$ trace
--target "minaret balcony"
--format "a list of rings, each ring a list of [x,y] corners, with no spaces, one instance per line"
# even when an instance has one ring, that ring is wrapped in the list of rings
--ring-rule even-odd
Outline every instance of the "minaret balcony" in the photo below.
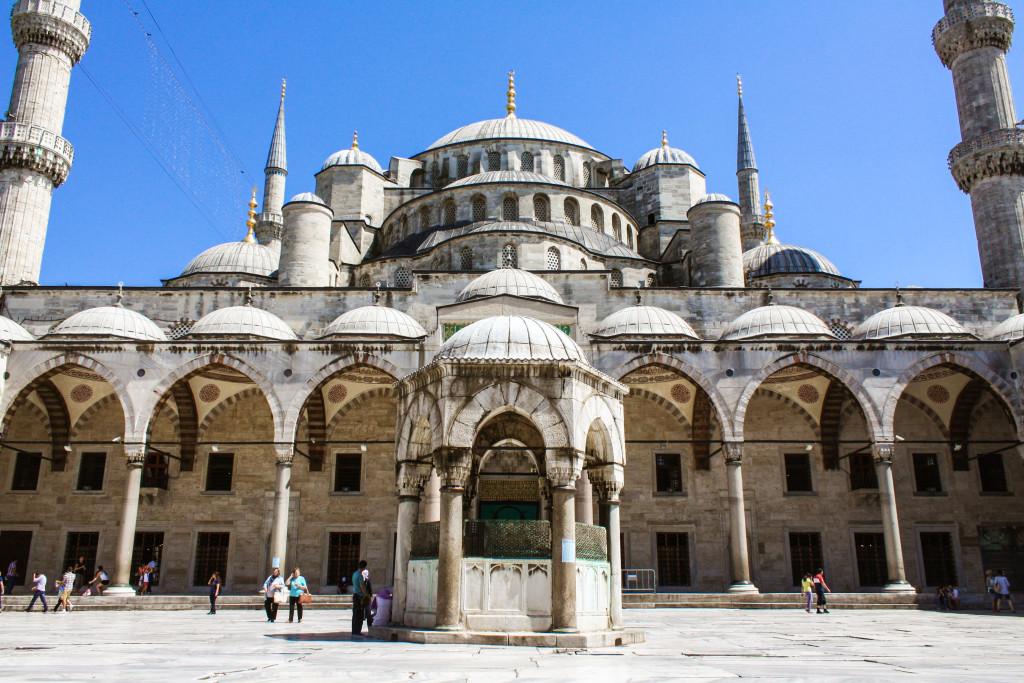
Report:
[[[1011,9],[1005,4],[988,0],[979,0],[970,4],[958,5],[939,21],[933,29],[932,38],[935,49],[944,65],[949,69],[958,56],[970,50],[982,47],[996,47],[1004,51],[1009,49],[1014,28],[1014,17]]]
[[[967,192],[979,181],[993,177],[1015,175],[1024,176],[1024,130],[1014,129],[1000,129],[987,132],[964,141],[954,147],[948,157],[949,168],[958,186],[962,191]]]
[[[11,21],[14,43],[19,49],[25,44],[41,44],[58,48],[70,56],[73,64],[77,63],[88,48],[92,31],[90,22],[80,13],[54,0],[17,0],[11,11]]]
[[[22,168],[43,174],[52,181],[55,187],[63,183],[69,174],[74,158],[74,148],[67,140],[41,127],[25,123],[6,122],[0,125],[0,168]]]

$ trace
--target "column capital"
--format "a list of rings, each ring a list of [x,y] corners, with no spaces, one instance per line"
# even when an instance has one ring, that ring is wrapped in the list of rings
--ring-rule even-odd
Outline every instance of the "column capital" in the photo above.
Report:
[[[128,468],[138,467],[140,468],[144,466],[146,458],[146,446],[143,444],[126,444],[124,448],[125,461]]]
[[[295,449],[294,448],[294,444],[288,443],[290,444],[275,444],[276,458],[276,462],[277,466],[286,466],[290,467],[293,463]]]
[[[411,461],[398,463],[396,480],[397,496],[402,497],[419,498],[432,470],[431,464]]]
[[[742,441],[725,441],[722,446],[726,464],[738,464],[742,463],[744,442]]]
[[[471,449],[460,447],[446,447],[442,446],[435,450],[433,454],[433,463],[441,481],[442,488],[453,488],[464,489],[468,482],[472,464],[472,456]]]
[[[599,500],[603,502],[618,502],[619,493],[624,485],[624,473],[622,465],[612,463],[591,468],[587,470],[591,482],[598,492]]]
[[[580,477],[585,459],[582,452],[570,447],[548,449],[546,459],[546,476],[552,488],[574,487],[576,480]]]
[[[876,463],[882,463],[891,464],[895,449],[895,442],[876,442],[871,444],[873,458]]]

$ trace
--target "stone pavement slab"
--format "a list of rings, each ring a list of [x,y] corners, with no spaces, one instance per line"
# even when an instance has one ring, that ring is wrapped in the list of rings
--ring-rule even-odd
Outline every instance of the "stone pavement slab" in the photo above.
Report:
[[[548,648],[465,645],[422,645],[353,639],[346,633],[347,612],[308,610],[302,623],[267,623],[261,611],[227,611],[212,616],[192,611],[47,614],[6,611],[0,615],[0,681],[89,680],[116,681],[247,681],[259,680],[486,681],[713,681],[739,677],[796,680],[872,680],[1019,681],[1024,679],[1024,619],[1009,615],[896,610],[840,611],[824,616],[788,610],[651,609],[626,612],[627,627],[645,629],[648,642],[619,648]]]

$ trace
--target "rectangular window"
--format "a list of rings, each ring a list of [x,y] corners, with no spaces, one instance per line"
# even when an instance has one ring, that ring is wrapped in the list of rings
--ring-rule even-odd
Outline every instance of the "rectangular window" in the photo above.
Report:
[[[230,534],[222,532],[200,532],[197,536],[193,582],[193,586],[206,586],[214,571],[219,572],[221,582],[226,581],[228,562],[228,554]]]
[[[884,535],[880,533],[855,533],[854,538],[859,581],[861,587],[882,587],[888,582],[888,574],[885,550]]]
[[[7,565],[13,560],[17,560],[17,576],[13,585],[25,585],[31,577],[31,573],[27,571],[32,537],[32,531],[14,530],[0,530],[0,546],[5,554],[1,561],[0,569],[6,575]]]
[[[206,491],[231,491],[233,471],[234,455],[226,453],[211,453],[208,458],[206,484]]]
[[[33,453],[26,453],[18,452],[16,454],[11,489],[23,491],[36,490],[38,485],[38,478],[42,459],[41,454]]]
[[[141,565],[148,565],[152,562],[156,563],[151,574],[151,585],[156,588],[159,584],[164,536],[164,532],[136,532],[133,549],[133,554],[131,566],[132,572],[136,572]]]
[[[920,532],[920,547],[924,566],[925,582],[926,586],[958,585],[958,580],[951,532]]]
[[[874,460],[872,455],[868,453],[857,453],[849,456],[851,485],[851,490],[861,490],[865,489],[878,490],[878,483],[877,474],[874,465]]]
[[[106,453],[102,452],[96,453],[83,453],[81,456],[77,486],[77,490],[84,491],[99,491],[103,489],[104,476],[106,457]]]
[[[350,582],[352,574],[356,571],[359,559],[361,536],[359,532],[331,532],[329,539],[329,550],[327,580],[327,585],[338,585],[344,576]]]
[[[823,558],[820,533],[812,532],[789,533],[789,543],[792,578],[792,585],[799,586],[803,575],[807,573],[814,574],[824,565]]]
[[[659,586],[683,587],[691,585],[688,533],[656,533],[658,582]]]
[[[142,477],[141,487],[157,488],[166,490],[168,486],[168,459],[162,454],[151,451],[147,451]]]
[[[679,453],[659,453],[655,455],[656,469],[656,491],[664,493],[684,493],[681,458]]]
[[[99,532],[68,532],[66,541],[64,561],[57,574],[62,575],[65,568],[69,566],[73,567],[78,564],[79,558],[83,558],[82,563],[86,568],[86,575],[90,581],[95,571],[95,566],[97,554],[99,536]]]
[[[1002,453],[990,453],[979,456],[977,461],[981,480],[981,490],[984,492],[1007,492],[1008,490],[1006,477]]]
[[[786,492],[813,492],[810,459],[810,453],[806,453],[785,454],[784,458],[785,462]]]
[[[339,453],[335,455],[335,471],[334,492],[360,492],[361,468],[362,455],[358,454]]]
[[[916,492],[924,492],[933,493],[942,491],[941,481],[938,462],[938,456],[933,453],[914,453],[913,459],[916,487]]]

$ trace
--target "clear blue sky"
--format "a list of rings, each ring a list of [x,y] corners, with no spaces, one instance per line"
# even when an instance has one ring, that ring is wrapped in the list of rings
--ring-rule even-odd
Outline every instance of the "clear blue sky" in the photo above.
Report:
[[[504,115],[505,71],[515,68],[520,116],[563,126],[629,167],[668,130],[669,142],[693,155],[706,175],[708,190],[735,196],[736,73],[740,71],[763,187],[772,190],[779,239],[819,250],[864,286],[979,287],[981,281],[969,199],[957,190],[946,168],[946,154],[960,139],[950,74],[934,55],[929,32],[942,13],[942,0],[833,2],[726,0],[715,2],[321,2],[266,0],[147,0],[169,47],[140,0],[129,0],[175,70],[174,51],[193,83],[178,74],[194,99],[203,98],[223,136],[213,137],[178,95],[167,71],[154,60],[141,28],[123,0],[83,0],[83,11],[95,28],[83,65],[198,196],[202,211],[168,178],[80,68],[73,73],[64,134],[76,147],[76,161],[68,182],[55,192],[41,279],[44,284],[151,285],[178,274],[191,258],[211,245],[243,238],[249,190],[260,185],[283,76],[287,76],[288,196],[315,188],[313,175],[330,153],[349,146],[353,129],[359,131],[361,147],[386,167],[390,156],[414,156],[448,131],[470,122]],[[0,53],[0,87],[10,87],[17,56],[9,41]],[[1024,48],[1016,47],[1009,55],[1010,78],[1024,88]],[[244,175],[225,160],[220,141],[236,155]]]

